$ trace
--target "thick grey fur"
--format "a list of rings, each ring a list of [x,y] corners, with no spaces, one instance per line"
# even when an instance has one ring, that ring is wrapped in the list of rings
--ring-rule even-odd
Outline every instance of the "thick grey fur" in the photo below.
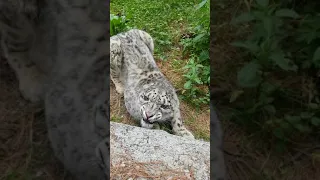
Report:
[[[25,99],[35,103],[44,104],[49,138],[56,157],[64,164],[65,168],[73,174],[75,178],[80,180],[105,179],[109,176],[109,91],[109,35],[108,25],[109,13],[109,2],[102,0],[52,0],[48,1],[34,0],[0,0],[0,17],[1,47],[2,53],[16,74],[21,92]]]

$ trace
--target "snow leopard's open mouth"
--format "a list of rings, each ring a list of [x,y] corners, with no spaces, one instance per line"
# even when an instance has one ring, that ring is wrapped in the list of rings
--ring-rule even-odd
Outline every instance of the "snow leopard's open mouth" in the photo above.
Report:
[[[144,119],[143,117],[143,121],[148,124],[153,124],[155,122],[151,122],[147,119]]]

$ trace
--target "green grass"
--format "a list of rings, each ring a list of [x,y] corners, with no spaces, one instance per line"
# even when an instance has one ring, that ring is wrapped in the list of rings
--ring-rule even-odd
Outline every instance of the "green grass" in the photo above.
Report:
[[[111,118],[111,121],[116,122],[122,122],[123,118],[120,117],[115,115],[116,116],[112,116]]]
[[[140,0],[119,0],[115,1],[110,1],[110,9],[112,14],[121,14],[132,18],[128,23],[129,26],[145,30],[152,35],[155,41],[155,49],[156,55],[163,55],[162,59],[166,58],[162,52],[165,50],[170,50],[170,46],[171,47],[175,45],[175,39],[180,38],[180,31],[187,31],[198,24],[202,16],[207,15],[209,21],[209,6],[201,9],[200,13],[196,10],[195,6],[202,1],[174,0],[160,0],[156,1]]]

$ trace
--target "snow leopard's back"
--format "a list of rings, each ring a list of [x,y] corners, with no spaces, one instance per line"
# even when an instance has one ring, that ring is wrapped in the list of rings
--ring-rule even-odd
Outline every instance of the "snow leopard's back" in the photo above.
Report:
[[[123,76],[125,89],[124,94],[125,103],[128,111],[132,115],[137,119],[138,117],[139,107],[136,106],[138,101],[139,101],[138,92],[147,92],[155,89],[160,92],[166,92],[174,105],[179,107],[179,101],[175,92],[174,88],[171,84],[161,72],[155,62],[153,55],[153,50],[154,46],[152,37],[144,31],[136,29],[134,29],[124,33],[120,34],[116,37],[120,39],[123,53]]]

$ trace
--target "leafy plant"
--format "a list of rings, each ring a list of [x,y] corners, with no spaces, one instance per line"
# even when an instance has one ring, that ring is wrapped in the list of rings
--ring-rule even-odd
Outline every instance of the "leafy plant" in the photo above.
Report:
[[[284,22],[285,18],[297,19],[299,16],[295,11],[288,9],[278,7],[278,5],[269,5],[268,1],[264,0],[257,0],[253,10],[242,14],[233,20],[233,24],[254,22],[252,26],[253,31],[252,35],[249,35],[245,41],[241,41],[233,42],[231,45],[242,48],[248,51],[252,58],[252,61],[244,66],[240,71],[238,75],[238,81],[241,87],[256,87],[262,82],[263,70],[278,68],[285,71],[297,71],[297,65],[293,62],[288,53],[284,52],[282,45],[282,41],[285,41],[289,34]]]
[[[192,99],[192,101],[195,105],[199,106],[200,104],[204,104],[209,103],[209,94],[204,92],[197,86],[202,85],[209,85],[210,79],[210,66],[204,66],[200,63],[198,63],[199,61],[197,57],[194,56],[189,59],[187,65],[182,68],[187,70],[186,74],[183,75],[187,80],[185,84],[184,83],[184,88],[187,93],[183,93],[185,96],[185,98]]]
[[[286,141],[293,136],[295,132],[306,134],[314,133],[316,129],[320,127],[320,116],[319,109],[310,107],[310,103],[319,108],[319,101],[317,95],[313,96],[307,100],[293,92],[287,87],[282,87],[281,83],[276,85],[271,85],[277,82],[286,81],[288,76],[292,76],[299,78],[299,76],[310,76],[310,79],[315,79],[314,74],[310,73],[320,67],[320,30],[319,15],[303,14],[299,14],[293,9],[288,9],[289,3],[283,4],[272,3],[267,0],[255,0],[250,11],[242,13],[233,19],[232,24],[239,27],[242,24],[248,24],[252,32],[246,34],[244,39],[233,42],[232,45],[244,50],[243,55],[246,59],[250,59],[238,72],[237,81],[239,86],[243,89],[241,94],[238,90],[232,93],[232,103],[240,96],[252,97],[244,102],[241,109],[246,116],[250,116],[254,119],[265,119],[261,121],[252,120],[251,124],[261,124],[257,127],[268,127],[274,136],[283,141]],[[286,107],[291,107],[295,106],[295,111],[290,110]],[[280,72],[282,76],[279,76]]]
[[[203,84],[208,88],[210,81],[210,68],[209,45],[210,41],[209,22],[209,17],[204,13],[204,15],[200,17],[198,24],[191,28],[191,33],[193,36],[181,40],[181,44],[183,45],[185,54],[190,53],[190,58],[188,62],[183,69],[187,70],[185,75],[183,76],[187,79],[184,85],[185,90],[188,92],[184,97],[191,100],[194,104],[198,105],[203,104],[209,104],[209,91],[204,91]],[[209,1],[205,0],[195,6],[195,12],[200,11],[205,8],[209,8]]]
[[[118,15],[110,14],[110,36],[112,36],[125,31],[130,29],[130,26],[128,26],[128,23],[130,20],[131,19],[130,16],[126,16],[122,15],[123,16]]]

